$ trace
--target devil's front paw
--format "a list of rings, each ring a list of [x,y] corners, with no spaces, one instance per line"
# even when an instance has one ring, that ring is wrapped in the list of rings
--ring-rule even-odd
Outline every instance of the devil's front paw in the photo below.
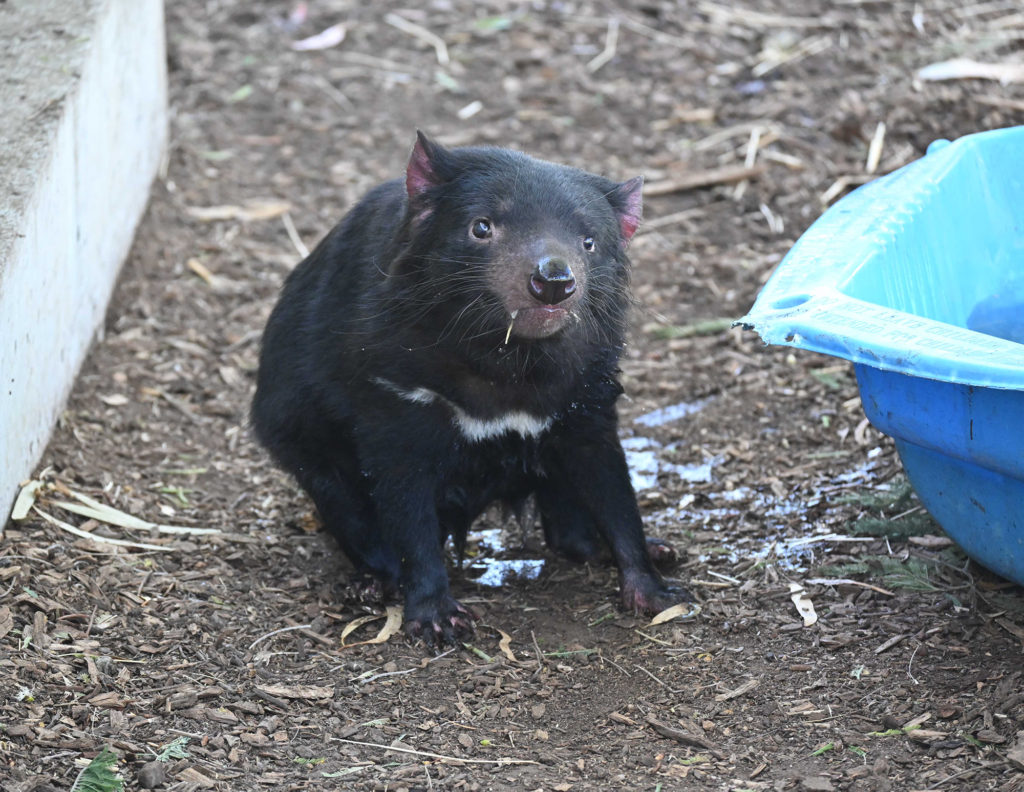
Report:
[[[415,602],[406,601],[404,629],[409,638],[423,640],[429,647],[438,648],[448,645],[454,645],[473,634],[475,617],[472,612],[448,594],[439,597],[422,599]]]

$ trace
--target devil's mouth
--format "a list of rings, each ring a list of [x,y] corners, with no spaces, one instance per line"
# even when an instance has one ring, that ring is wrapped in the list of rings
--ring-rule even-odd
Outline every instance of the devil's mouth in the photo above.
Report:
[[[560,330],[570,318],[570,312],[568,306],[556,305],[537,305],[518,309],[509,316],[510,327],[506,337],[511,336],[532,339],[542,338],[552,335]]]

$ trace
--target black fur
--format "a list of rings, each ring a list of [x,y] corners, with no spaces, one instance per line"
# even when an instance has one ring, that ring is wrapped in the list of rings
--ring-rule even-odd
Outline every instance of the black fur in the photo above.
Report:
[[[431,642],[451,641],[471,628],[471,615],[450,596],[442,547],[448,535],[461,547],[470,523],[494,500],[515,504],[535,494],[547,542],[574,559],[592,558],[607,546],[619,567],[624,602],[630,609],[654,611],[687,597],[684,592],[666,587],[651,564],[617,429],[617,362],[624,344],[629,272],[625,249],[640,216],[640,180],[618,184],[591,174],[494,148],[444,149],[419,135],[405,180],[390,181],[371,191],[290,275],[265,330],[252,418],[258,438],[306,490],[351,561],[405,597],[406,630]],[[544,306],[529,288],[544,257],[574,272],[575,293],[557,306]],[[512,429],[498,434],[495,420],[518,416]]]

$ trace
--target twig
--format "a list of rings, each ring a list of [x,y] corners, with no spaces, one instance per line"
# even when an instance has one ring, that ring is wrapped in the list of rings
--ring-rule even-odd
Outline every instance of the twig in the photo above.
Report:
[[[672,35],[656,29],[628,17],[622,17],[621,25],[630,30],[653,40],[664,46],[676,49],[684,49],[688,46],[684,37]]]
[[[503,757],[495,760],[463,758],[412,749],[403,747],[331,737],[331,740],[349,744],[375,748],[437,759],[443,761],[463,763],[502,765],[517,764],[540,765],[539,761],[516,759]]]
[[[457,650],[453,648],[444,652],[429,659],[422,665],[403,670],[379,673],[366,678],[357,677],[350,681],[360,685],[367,684],[378,679],[393,676],[403,675],[420,670],[427,665],[448,655]]]
[[[649,197],[658,196],[721,184],[727,184],[761,176],[767,168],[760,164],[752,167],[738,166],[727,166],[689,173],[682,176],[649,184],[644,187],[644,195]]]
[[[876,176],[869,174],[858,174],[854,175],[845,175],[840,177],[821,195],[819,200],[823,205],[827,206],[833,202],[841,193],[851,186],[858,186],[873,180]]]
[[[419,39],[434,47],[438,63],[442,66],[446,66],[450,63],[450,59],[446,44],[440,37],[427,29],[392,12],[385,15],[385,21],[392,26],[407,34]]]
[[[338,105],[347,110],[353,110],[355,106],[351,100],[324,77],[318,74],[314,74],[313,80],[327,96],[334,100]]]
[[[608,21],[605,43],[603,51],[593,58],[586,66],[588,72],[592,74],[596,72],[614,58],[617,50],[617,43],[619,27],[619,21],[617,17],[611,16]]]
[[[982,763],[980,767],[975,767],[969,768],[949,776],[933,783],[936,788],[950,781],[970,776],[982,770],[1002,764],[1001,762],[994,762],[992,763]]]
[[[776,234],[782,234],[784,230],[784,223],[783,219],[775,214],[766,203],[760,203],[759,208],[769,227],[769,230]],[[741,184],[746,184],[746,182],[741,182]]]
[[[544,665],[544,654],[540,649],[533,631],[531,631],[531,637],[536,654],[538,662],[538,672]]]
[[[751,131],[746,149],[744,163],[744,167],[751,168],[755,165],[757,155],[760,144],[762,129],[756,125]],[[749,182],[745,178],[736,184],[733,194],[733,200],[736,201],[740,200],[745,192]]]
[[[892,637],[879,646],[874,651],[875,655],[880,654],[886,651],[902,641],[909,635],[905,634],[901,634]]]
[[[1024,111],[1024,100],[1015,99],[993,96],[984,95],[982,96],[972,96],[973,101],[995,107],[1005,109],[1017,111]]]
[[[870,142],[865,169],[865,173],[874,174],[878,167],[882,152],[886,131],[886,126],[884,122],[879,122],[876,127],[874,134]]]
[[[913,682],[916,686],[921,683],[914,677],[911,671],[912,665],[915,657],[922,644],[919,642],[912,653],[910,658],[908,662],[908,667],[907,672],[908,676]]]
[[[289,213],[285,212],[282,216],[282,221],[289,238],[299,255],[304,259],[309,256],[309,250],[300,237]]]
[[[757,29],[777,27],[786,28],[818,28],[835,26],[820,17],[799,17],[753,11],[749,9],[738,10],[711,2],[699,2],[700,10],[712,17],[717,17],[728,23],[750,27]]]
[[[636,669],[648,675],[653,680],[664,688],[673,695],[683,692],[672,688],[647,669],[646,669],[639,665],[635,665]]]
[[[618,670],[628,678],[631,678],[631,674],[625,669],[621,666],[612,660],[599,653],[599,656],[602,662],[607,662]]]
[[[798,157],[769,149],[764,149],[759,151],[761,158],[774,162],[780,163],[793,170],[804,170],[806,166],[803,160]]]
[[[207,418],[192,411],[186,402],[168,393],[162,389],[152,389],[156,394],[163,399],[193,422],[199,424],[207,423]]]
[[[781,66],[821,52],[833,45],[831,34],[826,34],[818,37],[806,39],[791,51],[774,58],[770,58],[756,65],[752,70],[752,75],[758,78],[762,77]]]
[[[828,586],[846,585],[857,586],[869,589],[890,597],[895,596],[894,592],[875,585],[847,578],[816,578],[805,581],[809,584],[830,585]]]
[[[663,736],[685,745],[701,748],[708,751],[716,758],[721,760],[726,758],[724,754],[713,746],[711,742],[704,738],[669,726],[658,721],[653,716],[647,715],[646,721],[654,731]]]
[[[692,147],[694,151],[702,151],[711,149],[740,135],[748,135],[753,128],[761,128],[763,136],[778,134],[778,127],[768,119],[758,119],[752,121],[744,122],[727,127],[710,134],[694,143]]]
[[[251,651],[256,645],[273,636],[284,632],[298,630],[307,630],[311,628],[313,624],[307,624],[303,625],[297,625],[285,627],[267,633],[253,641],[248,648]]]

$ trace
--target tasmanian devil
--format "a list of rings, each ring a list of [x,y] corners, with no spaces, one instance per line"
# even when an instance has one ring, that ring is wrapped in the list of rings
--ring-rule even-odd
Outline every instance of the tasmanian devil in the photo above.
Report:
[[[383,183],[366,195],[289,276],[264,333],[252,416],[258,438],[311,496],[324,522],[356,566],[376,577],[386,590],[404,593],[406,631],[431,643],[452,642],[472,628],[472,615],[450,595],[443,546],[451,535],[460,551],[471,523],[490,503],[519,504],[534,495],[547,544],[572,559],[585,561],[609,549],[619,570],[622,600],[628,610],[654,612],[689,597],[684,590],[668,587],[652,565],[617,428],[618,362],[624,343],[629,274],[626,248],[640,221],[642,177],[621,183],[505,149],[482,147],[446,149],[419,133],[404,178]]]

